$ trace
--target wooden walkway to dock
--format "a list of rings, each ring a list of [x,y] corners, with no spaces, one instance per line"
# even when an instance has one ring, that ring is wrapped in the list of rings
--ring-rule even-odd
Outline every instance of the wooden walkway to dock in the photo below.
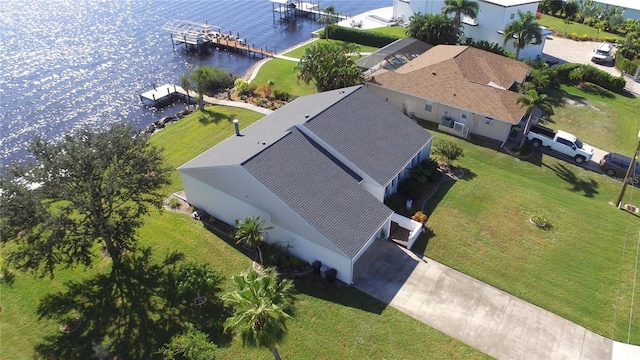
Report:
[[[170,33],[172,44],[175,52],[175,45],[183,44],[186,46],[201,46],[211,44],[218,48],[224,48],[230,50],[234,50],[242,54],[251,55],[259,55],[262,57],[274,57],[274,51],[270,51],[266,46],[263,48],[258,48],[253,45],[249,45],[246,39],[240,38],[239,34],[233,35],[230,31],[228,34],[221,31],[220,27],[183,20],[173,20],[166,23],[162,28]]]

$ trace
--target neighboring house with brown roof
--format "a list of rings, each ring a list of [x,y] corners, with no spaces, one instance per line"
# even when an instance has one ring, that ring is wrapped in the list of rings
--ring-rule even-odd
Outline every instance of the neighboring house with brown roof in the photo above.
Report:
[[[515,137],[525,122],[525,110],[517,104],[517,99],[523,95],[512,90],[525,79],[531,68],[524,63],[482,50],[466,46],[446,45],[438,45],[395,70],[382,69],[375,72],[367,80],[367,87],[398,109],[411,116],[437,123],[440,130],[465,137],[469,134],[476,134],[503,142],[511,135]]]

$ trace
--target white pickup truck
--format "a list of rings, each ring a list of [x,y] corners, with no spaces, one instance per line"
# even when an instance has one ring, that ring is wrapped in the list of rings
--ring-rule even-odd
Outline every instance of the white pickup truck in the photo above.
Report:
[[[562,131],[555,132],[551,129],[538,125],[533,125],[530,130],[527,136],[534,148],[545,147],[573,158],[577,164],[581,164],[586,161],[590,161],[594,153],[594,148],[589,145],[583,143],[575,136],[569,133]]]

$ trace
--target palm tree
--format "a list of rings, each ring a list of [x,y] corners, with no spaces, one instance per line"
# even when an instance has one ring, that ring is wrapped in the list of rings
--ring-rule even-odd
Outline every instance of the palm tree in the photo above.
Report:
[[[256,347],[269,347],[275,359],[280,360],[279,354],[276,345],[284,336],[286,332],[286,320],[292,316],[293,304],[293,282],[288,279],[279,280],[277,271],[272,267],[259,272],[253,270],[233,277],[233,282],[236,288],[234,292],[225,294],[222,298],[225,303],[232,306],[234,310],[233,315],[226,320],[224,325],[225,331],[230,331],[240,336],[244,345]]]
[[[257,248],[261,265],[263,261],[260,245],[265,239],[263,234],[272,227],[265,226],[265,220],[261,220],[259,216],[252,216],[236,221],[236,229],[234,232],[233,236],[236,241],[236,244],[244,243],[249,246]]]
[[[553,113],[550,103],[550,99],[547,95],[543,94],[539,94],[535,89],[532,89],[527,91],[525,95],[517,99],[517,104],[524,108],[529,115],[523,132],[523,136],[520,143],[520,148],[523,145],[530,128],[532,116],[535,108],[538,108],[548,115]]]
[[[519,19],[515,20],[507,25],[503,31],[504,40],[503,45],[506,45],[509,40],[515,38],[513,44],[516,49],[515,58],[517,61],[520,51],[534,40],[534,44],[539,45],[542,41],[542,33],[540,27],[535,20],[535,17],[533,13],[529,11],[525,13],[519,10],[518,11]]]
[[[318,19],[317,22],[319,24],[324,24],[325,26],[324,33],[325,31],[325,37],[328,41],[329,37],[329,30],[332,25],[338,22],[337,14],[333,5],[325,7],[323,11],[323,16]]]
[[[461,24],[461,16],[463,15],[474,18],[477,18],[479,10],[479,5],[476,1],[462,0],[445,0],[445,6],[442,8],[442,12],[447,15],[454,14],[453,26],[456,31],[459,31]]]

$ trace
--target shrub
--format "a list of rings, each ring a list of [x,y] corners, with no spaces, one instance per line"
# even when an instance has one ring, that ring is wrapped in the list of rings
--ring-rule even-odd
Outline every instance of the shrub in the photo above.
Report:
[[[416,199],[420,197],[420,193],[422,185],[418,180],[412,177],[408,177],[400,181],[398,185],[398,192],[403,195],[409,198]]]
[[[415,178],[421,185],[425,183],[429,180],[433,178],[433,177],[437,171],[438,166],[437,162],[432,159],[426,159],[419,164],[415,166],[409,170],[410,177]]]
[[[387,196],[384,201],[385,205],[395,212],[401,214],[405,215],[406,213],[406,200],[399,194],[392,194],[388,196]]]
[[[238,94],[243,95],[251,95],[255,89],[255,85],[242,78],[239,78],[234,81],[234,85]]]
[[[552,67],[551,77],[555,85],[562,84],[571,84],[575,80],[593,83],[613,92],[621,93],[627,83],[623,77],[616,77],[611,75],[606,72],[589,65],[585,65],[574,63],[567,63]],[[575,76],[581,72],[582,72],[581,77],[579,79]],[[573,72],[573,80],[571,75]]]
[[[636,59],[637,60],[630,60],[621,55],[616,55],[615,60],[615,65],[619,70],[623,71],[628,74],[634,75],[636,72],[639,65],[640,67],[640,60]]]
[[[273,95],[276,100],[285,101],[291,101],[292,95],[286,92],[276,89],[273,91]]]
[[[272,87],[266,84],[262,85],[261,85],[256,88],[255,92],[261,95],[265,98],[270,98],[272,95]]]
[[[265,266],[270,267],[272,266],[283,271],[286,270],[298,269],[302,267],[305,263],[297,258],[291,255],[290,252],[293,247],[289,244],[285,245],[281,243],[276,241],[275,243],[269,245],[266,252],[265,261]]]
[[[338,26],[330,31],[330,39],[343,40],[343,41],[355,43],[366,46],[371,46],[381,48],[401,38],[400,37],[374,32],[366,31]]]
[[[458,144],[451,140],[443,140],[441,139],[434,144],[433,148],[432,153],[439,158],[448,165],[450,166],[452,162],[465,155],[464,154],[463,150]]]
[[[173,196],[170,200],[169,198],[168,204],[169,208],[173,209],[177,209],[180,205],[180,200],[174,197]]]
[[[493,42],[494,43],[490,43],[484,40],[474,41],[468,38],[465,41],[465,45],[466,45],[483,50],[487,51],[507,57],[514,58],[515,54],[506,50],[497,43]]]
[[[428,218],[426,214],[425,214],[421,211],[417,211],[411,218],[412,220],[425,224]]]

